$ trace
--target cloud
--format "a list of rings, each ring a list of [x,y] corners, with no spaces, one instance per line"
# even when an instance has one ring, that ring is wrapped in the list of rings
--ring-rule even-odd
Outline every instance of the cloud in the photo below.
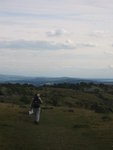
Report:
[[[90,35],[90,36],[99,37],[104,37],[108,35],[108,32],[103,30],[95,30],[97,31],[93,31]]]
[[[18,40],[14,41],[0,41],[0,49],[23,49],[38,50],[58,50],[65,49],[63,50],[68,49],[74,49],[75,47],[75,45],[70,41],[71,42],[67,41],[58,43],[57,41],[57,43],[53,41],[40,41],[42,40],[38,41],[29,41],[21,40]]]
[[[82,43],[75,43],[71,40],[69,39],[63,42],[57,42],[53,41],[41,40],[34,41],[22,40],[6,41],[0,41],[0,48],[1,50],[5,49],[16,50],[22,50],[20,49],[25,50],[62,50],[82,48],[86,48],[90,47],[93,48],[97,46],[97,44],[96,43],[88,42],[84,43],[86,42]]]
[[[50,37],[57,36],[67,35],[71,33],[64,29],[56,29],[54,30],[53,30],[46,32],[46,35]]]
[[[76,44],[79,46],[76,46],[82,48],[89,47],[97,47],[97,44],[96,43],[88,42],[83,42],[85,43],[80,43]]]

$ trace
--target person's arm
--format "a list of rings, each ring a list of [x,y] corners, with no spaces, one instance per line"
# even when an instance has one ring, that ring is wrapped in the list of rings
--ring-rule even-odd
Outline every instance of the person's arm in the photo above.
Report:
[[[43,102],[40,96],[39,98],[41,105]]]

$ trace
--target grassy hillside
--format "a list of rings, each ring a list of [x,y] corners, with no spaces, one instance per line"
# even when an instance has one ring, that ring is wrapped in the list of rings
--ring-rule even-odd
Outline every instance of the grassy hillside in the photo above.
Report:
[[[0,150],[35,150],[39,149],[40,150],[92,150],[112,150],[113,148],[113,129],[112,131],[113,123],[113,114],[99,114],[89,110],[80,108],[57,107],[44,107],[44,108],[41,113],[41,117],[40,124],[36,126],[33,122],[33,116],[29,117],[28,112],[29,109],[26,105],[26,108],[21,107],[18,105],[10,104],[6,104],[0,103]]]
[[[74,84],[63,84],[59,84],[59,85],[35,87],[36,86],[26,84],[22,85],[18,84],[4,84],[0,85],[0,150],[38,150],[36,149],[43,150],[101,150],[113,150],[113,129],[112,131],[113,123],[113,86],[111,85],[95,84],[91,83],[87,84],[86,83]],[[35,126],[33,116],[28,116],[29,107],[33,96],[37,91],[41,93],[41,95],[43,102],[40,124]]]
[[[88,83],[90,84],[83,83],[79,83],[81,84],[61,84],[57,85],[49,86],[36,87],[32,85],[26,85],[28,84],[23,85],[17,84],[4,84],[0,85],[0,102],[5,103],[11,103],[15,104],[22,105],[30,104],[33,96],[37,91],[41,93],[41,96],[44,103],[44,105],[58,106],[62,106],[80,108],[84,108],[92,110],[99,113],[113,113],[113,86],[109,85],[98,84]]]

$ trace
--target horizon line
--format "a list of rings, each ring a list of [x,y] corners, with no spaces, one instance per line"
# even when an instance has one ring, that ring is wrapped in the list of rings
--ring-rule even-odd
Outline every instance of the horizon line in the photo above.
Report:
[[[112,79],[113,79],[113,78],[111,78],[105,77],[107,78],[103,77],[105,78],[101,77],[82,77],[68,76],[45,76],[31,75],[22,75],[18,74],[20,75],[14,74],[0,74],[0,76],[10,76],[14,77],[12,76],[19,77],[32,78],[68,78],[81,79],[93,79],[100,80],[98,79],[104,80],[108,79],[106,80],[110,79],[108,80]]]

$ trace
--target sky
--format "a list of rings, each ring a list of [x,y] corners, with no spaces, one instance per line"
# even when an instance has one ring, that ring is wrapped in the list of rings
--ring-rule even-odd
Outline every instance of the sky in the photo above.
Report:
[[[60,77],[92,78],[113,78],[113,0],[0,0],[0,74],[17,75],[31,76]]]

